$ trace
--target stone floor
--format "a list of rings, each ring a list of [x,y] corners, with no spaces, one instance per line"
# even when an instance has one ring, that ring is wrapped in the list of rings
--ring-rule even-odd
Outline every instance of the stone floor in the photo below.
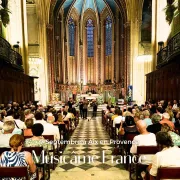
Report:
[[[81,120],[78,126],[71,137],[71,143],[67,145],[65,151],[63,152],[61,160],[55,170],[51,174],[51,179],[54,180],[58,179],[65,180],[67,179],[72,180],[94,180],[98,179],[103,180],[128,180],[129,173],[125,170],[123,165],[118,161],[118,157],[112,155],[113,145],[114,144],[110,144],[110,140],[109,136],[102,125],[101,118],[86,120]]]

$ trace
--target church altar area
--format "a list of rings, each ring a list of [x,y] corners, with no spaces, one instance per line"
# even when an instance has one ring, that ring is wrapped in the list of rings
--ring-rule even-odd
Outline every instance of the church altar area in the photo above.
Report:
[[[90,101],[95,100],[97,100],[98,104],[103,104],[104,103],[104,99],[103,94],[95,94],[90,93],[86,94],[77,94],[76,98],[76,102],[79,102],[81,100],[79,99],[84,99],[84,98]]]

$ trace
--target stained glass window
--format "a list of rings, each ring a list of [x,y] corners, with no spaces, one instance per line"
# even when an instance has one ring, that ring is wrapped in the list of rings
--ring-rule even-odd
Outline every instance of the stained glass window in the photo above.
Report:
[[[106,56],[108,56],[112,54],[112,21],[110,17],[111,16],[107,16],[106,21],[106,27],[105,25],[106,30],[105,28],[106,34],[106,44],[105,42],[106,46]]]
[[[88,57],[93,57],[94,55],[94,30],[93,21],[90,19],[88,19],[87,24],[87,49],[88,53],[87,51]]]
[[[75,25],[74,20],[70,17],[68,24],[69,24],[69,46],[70,50],[69,48],[70,52],[70,56],[74,56],[75,54]]]

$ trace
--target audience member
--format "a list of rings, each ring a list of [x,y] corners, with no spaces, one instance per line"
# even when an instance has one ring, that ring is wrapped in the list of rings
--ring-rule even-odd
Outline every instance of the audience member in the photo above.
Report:
[[[154,146],[158,145],[156,143],[156,139],[155,134],[151,133],[148,132],[146,128],[146,125],[145,121],[141,120],[139,120],[138,122],[137,120],[136,127],[137,125],[137,130],[138,130],[140,134],[134,137],[132,146],[130,150],[130,151],[132,154],[136,154],[137,152],[137,146]],[[142,164],[150,164],[152,159],[152,155],[146,155],[142,156]]]
[[[35,117],[36,120],[34,124],[39,123],[43,125],[44,129],[43,135],[54,135],[54,139],[57,140],[61,139],[60,138],[59,130],[57,126],[53,126],[55,125],[49,123],[44,120],[43,121],[43,116],[42,112],[36,112]]]
[[[165,124],[165,123],[169,125],[173,130],[175,127],[173,122],[168,119],[170,119],[170,115],[166,112],[164,114],[163,112],[162,121],[161,119],[160,124]]]
[[[42,135],[44,130],[44,128],[42,124],[38,123],[36,124],[34,124],[32,128],[33,137],[31,138],[27,138],[25,141],[24,146],[27,147],[44,147],[42,148],[46,149],[48,148],[48,144],[47,142]]]
[[[144,122],[145,122],[147,127],[150,125],[152,125],[152,122],[150,118],[149,119],[150,114],[148,110],[144,110],[146,111],[143,111],[144,118]]]
[[[32,129],[34,122],[34,120],[32,119],[28,119],[25,121],[26,129],[23,130],[24,137],[25,136],[32,136],[33,134],[32,133]]]
[[[21,129],[25,129],[26,127],[24,123],[24,121],[23,123],[20,119],[20,114],[17,112],[15,112],[14,115],[14,121],[17,128]]]
[[[159,132],[156,134],[156,138],[157,144],[158,146],[161,151],[155,154],[152,161],[152,166],[151,164],[149,168],[150,170],[150,175],[154,177],[158,176],[157,175],[158,168],[163,167],[180,167],[180,148],[179,148],[176,146],[174,146],[172,140],[170,136],[167,132]]]
[[[164,123],[162,126],[161,130],[162,132],[166,132],[170,135],[173,142],[175,146],[180,146],[180,136],[174,132],[174,131],[168,124]]]
[[[3,152],[1,156],[0,157],[0,166],[3,167],[16,167],[16,166],[20,167],[27,166],[29,170],[30,179],[35,179],[36,177],[36,166],[33,160],[31,153],[24,151],[25,152],[21,152],[21,150],[23,146],[24,141],[24,137],[21,135],[16,134],[11,137],[9,141],[7,141],[7,142],[11,148],[11,149],[12,150]]]
[[[15,125],[13,121],[6,121],[5,123],[4,121],[3,128],[3,132],[4,133],[0,134],[0,147],[9,147],[9,141],[10,139],[13,135],[13,133],[12,133],[15,128]]]
[[[153,124],[148,126],[147,129],[147,131],[155,134],[160,131],[161,131],[161,126],[160,122],[161,118],[160,114],[156,113],[152,115],[151,119]]]

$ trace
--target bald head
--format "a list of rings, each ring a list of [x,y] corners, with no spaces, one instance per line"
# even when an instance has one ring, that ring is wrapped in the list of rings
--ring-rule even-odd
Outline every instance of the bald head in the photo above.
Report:
[[[140,121],[137,121],[136,125],[139,132],[142,133],[147,131],[146,127],[147,129],[147,127],[146,123],[142,120],[138,120]]]

